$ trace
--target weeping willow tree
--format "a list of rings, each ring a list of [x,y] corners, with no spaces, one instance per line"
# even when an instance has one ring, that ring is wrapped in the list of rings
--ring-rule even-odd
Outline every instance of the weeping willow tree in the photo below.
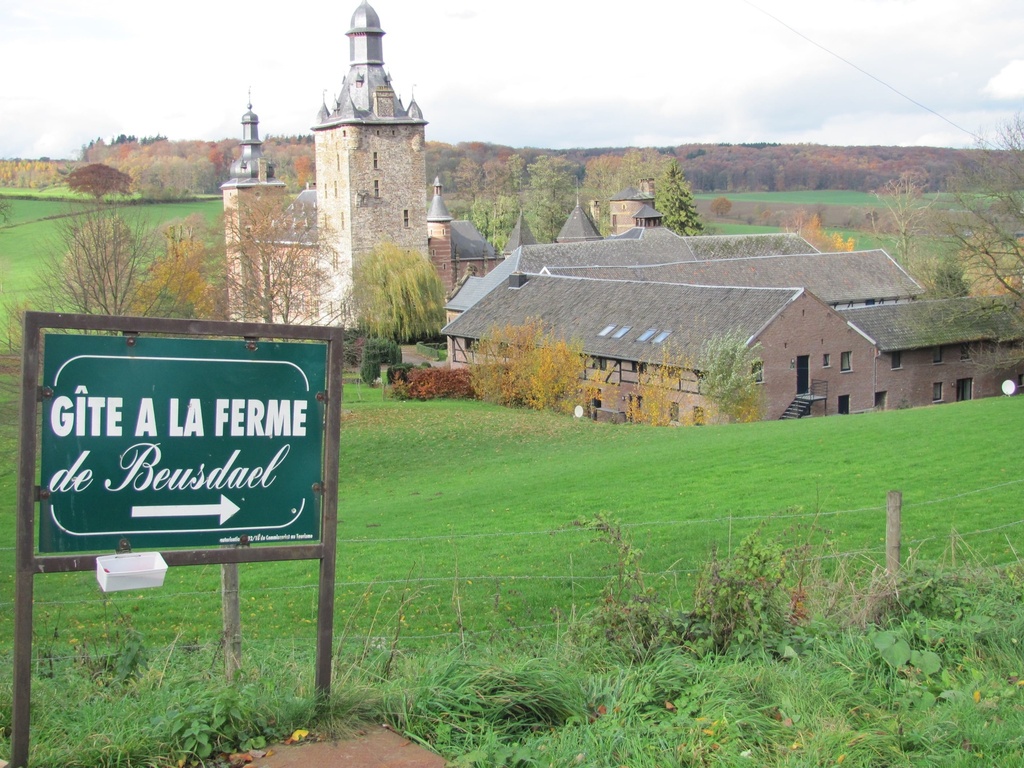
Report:
[[[444,321],[444,288],[432,264],[422,254],[401,248],[393,243],[381,243],[355,265],[353,276],[353,300],[360,327],[370,336],[404,342],[437,336]]]

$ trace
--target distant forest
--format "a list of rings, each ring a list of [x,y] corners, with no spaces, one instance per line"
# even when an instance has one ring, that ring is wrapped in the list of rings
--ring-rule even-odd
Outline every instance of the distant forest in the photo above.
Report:
[[[943,190],[948,178],[975,150],[922,147],[839,147],[818,145],[757,143],[753,144],[691,144],[642,150],[649,157],[655,153],[665,159],[677,158],[694,193],[766,191],[845,190],[871,192],[903,174],[911,171],[929,193]],[[123,134],[108,141],[97,139],[83,147],[78,161],[32,160],[0,160],[0,186],[37,189],[61,184],[63,176],[79,162],[108,164],[132,176],[135,191],[145,198],[162,200],[186,198],[203,194],[217,194],[238,151],[238,140],[202,141],[171,141],[161,136],[141,138]],[[426,186],[439,176],[447,196],[468,201],[488,193],[488,180],[498,175],[490,171],[507,166],[509,158],[518,154],[527,173],[523,186],[529,183],[529,168],[541,155],[560,157],[583,190],[604,187],[592,183],[592,178],[612,167],[618,170],[624,157],[638,150],[627,148],[562,149],[516,148],[480,142],[465,142],[454,145],[427,141]],[[315,180],[313,136],[267,137],[263,152],[274,162],[278,178],[296,192]]]

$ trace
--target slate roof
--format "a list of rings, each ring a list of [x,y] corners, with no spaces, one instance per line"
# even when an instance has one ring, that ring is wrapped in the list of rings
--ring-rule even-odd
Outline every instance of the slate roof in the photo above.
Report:
[[[496,259],[495,248],[483,237],[472,222],[464,220],[451,221],[451,238],[453,253],[459,260],[467,260]]]
[[[794,233],[764,233],[766,234],[717,236],[711,235],[696,236],[687,238],[687,244],[696,259],[703,260],[709,259],[742,258],[757,256],[806,254],[819,252],[809,242]]]
[[[638,190],[631,186],[624,189],[610,198],[610,201],[647,201],[654,200],[654,196]]]
[[[663,219],[663,215],[651,206],[648,204],[644,204],[637,212],[633,214],[634,219],[641,220]]]
[[[872,306],[841,311],[842,316],[872,339],[882,352],[918,349],[943,345],[984,341],[1012,341],[1024,339],[1024,326],[1019,309],[1009,301],[977,298],[964,298]]]
[[[427,222],[450,222],[453,218],[448,210],[441,194],[435,193],[432,199],[430,208],[427,215]]]
[[[548,265],[546,271],[553,274],[604,279],[623,279],[695,284],[785,288],[802,286],[828,304],[904,299],[919,295],[924,289],[881,249],[872,251],[765,256],[639,265],[564,266]]]
[[[572,211],[555,239],[557,243],[592,241],[603,239],[594,223],[578,203]]]
[[[664,227],[640,228],[631,229],[620,235],[593,242],[575,243],[534,244],[524,249],[524,272],[540,273],[547,266],[611,266],[664,264],[676,262],[773,255],[810,254],[818,253],[809,243],[795,235],[681,236]]]
[[[445,335],[478,339],[495,327],[521,324],[535,318],[560,338],[582,342],[585,353],[606,358],[655,362],[661,359],[665,345],[675,353],[695,358],[706,338],[736,332],[747,338],[756,336],[790,303],[802,294],[802,290],[696,286],[646,282],[581,279],[531,274],[520,288],[511,288],[506,284],[492,290],[473,305],[472,311],[459,315],[442,330]],[[661,345],[637,339],[649,329],[671,332]],[[617,330],[628,326],[628,332],[616,339]],[[600,335],[608,326],[614,326],[610,332]]]
[[[487,275],[480,277],[470,277],[458,292],[448,300],[445,306],[446,310],[465,312],[498,286],[507,282],[510,275],[518,270],[519,258],[519,250],[498,263]]]
[[[510,254],[522,245],[536,245],[537,241],[524,218],[522,214],[520,214],[517,221],[510,234],[503,251],[506,255]]]

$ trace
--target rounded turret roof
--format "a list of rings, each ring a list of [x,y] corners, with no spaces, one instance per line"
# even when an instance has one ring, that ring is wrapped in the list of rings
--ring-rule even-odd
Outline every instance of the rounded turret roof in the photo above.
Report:
[[[380,20],[376,11],[364,0],[354,12],[351,21],[351,28],[348,33],[373,32],[383,34],[384,32],[380,25]]]

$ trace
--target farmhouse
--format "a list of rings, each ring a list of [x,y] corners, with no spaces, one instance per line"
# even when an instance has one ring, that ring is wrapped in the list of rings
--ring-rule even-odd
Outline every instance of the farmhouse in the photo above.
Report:
[[[922,288],[883,251],[820,253],[793,235],[729,237],[680,237],[662,228],[640,229],[601,241],[522,246],[486,278],[470,279],[448,305],[449,360],[454,367],[473,364],[473,344],[495,328],[539,320],[559,337],[581,342],[589,361],[583,376],[600,386],[589,405],[595,418],[624,419],[631,398],[639,396],[640,377],[648,366],[680,360],[686,369],[673,386],[673,420],[685,423],[710,411],[702,395],[697,365],[704,339],[738,333],[751,348],[757,345],[762,364],[758,373],[767,418],[799,417],[911,406],[997,395],[1003,379],[1021,380],[1024,366],[990,364],[999,345],[1024,336],[1005,313],[978,315],[978,301],[920,302]]]

